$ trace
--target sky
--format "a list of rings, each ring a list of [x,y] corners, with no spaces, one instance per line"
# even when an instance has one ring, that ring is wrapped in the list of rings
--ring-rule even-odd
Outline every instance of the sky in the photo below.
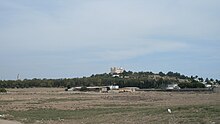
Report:
[[[157,73],[161,71],[165,73],[169,71],[178,72],[187,76],[198,75],[198,77],[220,79],[220,0],[0,0],[0,80],[14,80],[19,73],[21,79],[44,78],[72,78],[76,77],[89,76],[93,74],[110,73],[110,67],[119,67],[136,72],[141,71],[150,71]]]

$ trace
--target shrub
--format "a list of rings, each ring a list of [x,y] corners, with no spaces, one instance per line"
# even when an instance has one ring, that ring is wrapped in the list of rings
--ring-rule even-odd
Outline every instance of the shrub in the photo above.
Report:
[[[181,83],[177,85],[181,88],[205,88],[205,85],[201,83],[197,82],[192,82],[190,83]]]
[[[81,87],[80,91],[88,91],[87,87],[86,86],[82,86],[84,87]]]
[[[3,93],[7,92],[6,89],[2,88],[0,88],[0,92],[5,92]]]

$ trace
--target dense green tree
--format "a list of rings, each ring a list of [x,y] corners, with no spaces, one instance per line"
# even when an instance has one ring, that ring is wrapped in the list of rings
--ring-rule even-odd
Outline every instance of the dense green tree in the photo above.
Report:
[[[205,85],[199,82],[194,80],[195,81],[192,81],[191,83],[183,82],[185,83],[180,83],[177,85],[181,88],[205,88]]]
[[[2,93],[6,93],[8,91],[4,88],[0,88],[0,92]]]
[[[167,74],[162,73],[164,72],[159,72],[160,77],[161,76],[165,76]]]

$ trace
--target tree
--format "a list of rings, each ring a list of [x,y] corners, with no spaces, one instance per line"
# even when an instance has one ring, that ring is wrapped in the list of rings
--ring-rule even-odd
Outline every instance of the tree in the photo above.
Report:
[[[194,80],[190,83],[188,83],[186,82],[178,84],[179,87],[182,88],[205,88],[205,85],[204,84]]]
[[[5,88],[0,88],[0,92],[5,93],[7,92]]]
[[[208,85],[209,84],[211,83],[209,79],[207,78],[206,77],[205,81]]]
[[[216,79],[216,84],[220,84],[220,81]]]
[[[202,82],[205,80],[201,77],[202,78],[198,78],[199,81]]]
[[[87,87],[86,86],[82,86],[84,87],[81,87],[80,91],[88,91]]]
[[[170,71],[165,75],[169,76],[173,76],[174,73]]]
[[[164,76],[166,75],[162,72],[159,72],[159,75],[163,77]]]

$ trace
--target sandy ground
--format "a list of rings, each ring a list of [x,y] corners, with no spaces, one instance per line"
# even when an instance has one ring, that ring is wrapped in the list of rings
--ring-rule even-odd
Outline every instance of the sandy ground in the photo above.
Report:
[[[1,120],[0,118],[0,124],[22,124],[19,122],[6,120]]]

